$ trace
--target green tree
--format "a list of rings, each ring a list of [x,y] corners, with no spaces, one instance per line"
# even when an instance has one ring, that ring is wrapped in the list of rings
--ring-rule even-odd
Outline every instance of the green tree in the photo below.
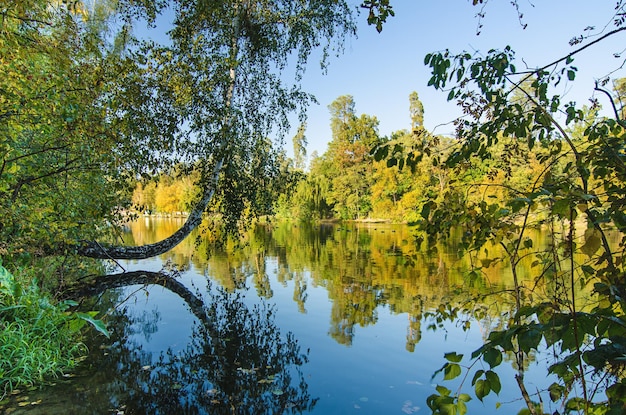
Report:
[[[300,125],[296,134],[293,138],[294,164],[294,167],[298,170],[304,170],[306,163],[307,147],[306,128],[306,124],[304,123]]]
[[[561,400],[566,410],[577,410],[587,413],[620,413],[624,407],[624,378],[612,369],[614,359],[623,356],[625,307],[621,293],[625,292],[622,256],[624,239],[617,248],[610,245],[607,235],[609,228],[624,232],[626,214],[623,203],[617,201],[624,192],[624,129],[618,110],[613,115],[589,119],[583,134],[576,138],[567,127],[586,120],[585,110],[573,102],[562,104],[559,95],[549,94],[556,83],[575,81],[577,68],[572,63],[579,52],[625,30],[622,19],[615,19],[616,28],[598,39],[589,40],[566,56],[544,66],[529,71],[517,72],[512,49],[493,50],[481,58],[464,52],[457,55],[446,52],[428,54],[424,61],[433,69],[429,85],[447,91],[449,99],[473,106],[459,125],[459,145],[446,159],[446,166],[456,167],[474,158],[486,160],[496,153],[514,156],[517,148],[523,154],[536,153],[540,163],[532,170],[532,178],[506,187],[508,191],[489,200],[482,197],[449,199],[444,203],[431,202],[424,215],[426,230],[432,235],[448,234],[450,228],[463,228],[462,248],[479,251],[489,242],[500,244],[513,271],[515,310],[507,325],[490,333],[484,345],[472,354],[471,361],[488,363],[490,370],[473,370],[472,385],[479,399],[500,390],[499,378],[494,370],[506,354],[514,356],[517,383],[530,414],[543,413],[542,404],[535,403],[524,379],[526,363],[543,341],[560,353],[549,371],[560,379],[543,392],[554,402]],[[548,279],[554,287],[551,295],[540,301],[533,301],[533,286],[522,282],[520,275],[526,257],[533,257],[539,270],[538,280]],[[434,413],[452,405],[460,413],[468,395],[454,395],[442,388],[427,401]],[[537,211],[546,213],[552,236],[552,247],[549,251],[538,250],[529,232],[530,227],[546,222]],[[589,283],[602,301],[592,312],[584,312],[577,303],[578,289]],[[459,356],[450,355],[444,367],[445,379],[451,379],[461,373]],[[596,395],[596,386],[590,384],[589,373],[606,377],[605,398]],[[585,254],[595,267],[577,259]],[[618,1],[617,15],[624,13],[624,4]],[[607,318],[621,328],[611,331]],[[586,229],[580,231],[576,225],[581,221]],[[521,167],[513,165],[509,175]],[[584,36],[573,44],[586,42]]]
[[[409,96],[410,107],[411,131],[416,132],[423,128],[424,120],[424,108],[422,103],[417,92],[413,91]]]
[[[377,129],[378,123],[377,118],[362,114],[359,118],[355,113],[353,96],[346,95],[338,98],[330,104],[332,139],[324,156],[323,161],[330,184],[327,199],[339,217],[346,219],[352,219],[364,217],[371,211],[371,192],[373,160],[369,153],[371,148],[380,142]]]
[[[124,170],[118,168],[120,161],[116,134],[111,126],[109,109],[105,97],[113,94],[118,84],[113,68],[118,68],[122,59],[117,46],[126,34],[125,26],[118,32],[104,32],[112,14],[108,2],[100,2],[88,9],[81,3],[50,2],[43,0],[29,0],[16,2],[4,2],[0,27],[0,90],[2,94],[0,104],[0,211],[3,219],[0,225],[0,237],[12,251],[40,249],[44,246],[100,236],[97,226],[105,219],[116,220],[116,206],[121,206],[119,195],[125,184]]]
[[[215,194],[220,197],[210,208],[220,213],[232,228],[242,212],[268,206],[261,191],[267,184],[267,176],[278,170],[277,153],[268,146],[267,136],[288,131],[288,114],[305,108],[312,98],[298,87],[312,49],[321,45],[324,66],[330,50],[341,50],[343,38],[354,33],[353,12],[344,1],[322,0],[314,8],[295,0],[278,1],[268,5],[239,0],[204,3],[182,0],[168,5],[175,16],[167,45],[133,39],[129,28],[140,18],[151,24],[167,5],[152,2],[118,2],[118,9],[86,9],[81,2],[56,5],[43,0],[23,2],[10,2],[3,23],[3,92],[2,116],[9,121],[4,123],[1,191],[4,195],[2,209],[9,221],[3,223],[2,231],[12,241],[30,235],[23,243],[42,246],[45,252],[57,253],[65,248],[84,256],[100,258],[141,258],[155,255],[171,248],[197,226]],[[115,247],[90,241],[77,246],[74,241],[95,238],[93,223],[77,226],[76,216],[93,217],[95,223],[111,216],[115,206],[123,206],[120,188],[128,182],[123,175],[155,174],[181,162],[198,172],[197,186],[202,190],[186,224],[169,239],[148,247]],[[126,23],[115,39],[108,35],[109,21],[98,14],[113,18],[120,15]],[[288,62],[295,63],[293,83],[284,75]],[[46,206],[33,206],[33,202],[42,200]],[[56,196],[50,203],[46,193]],[[76,202],[76,210],[67,201]]]
[[[514,63],[514,52],[508,47],[490,51],[484,56],[444,51],[427,54],[425,62],[433,72],[428,84],[448,94],[448,100],[456,100],[464,109],[464,116],[457,121],[457,144],[444,158],[433,158],[433,163],[456,169],[478,162],[487,167],[497,167],[496,156],[514,164],[493,177],[495,187],[505,191],[495,193],[482,191],[483,186],[468,186],[464,193],[447,193],[445,202],[432,197],[422,209],[422,228],[433,238],[446,238],[454,229],[461,231],[460,249],[471,252],[488,252],[491,244],[500,245],[505,253],[502,257],[492,255],[472,266],[471,273],[483,272],[494,261],[507,260],[512,267],[514,288],[511,293],[516,305],[502,326],[489,332],[483,346],[471,354],[464,379],[470,380],[477,398],[481,400],[492,392],[498,394],[501,388],[497,368],[509,356],[513,357],[516,379],[528,413],[541,415],[549,401],[560,402],[566,413],[622,413],[626,404],[626,385],[621,367],[615,364],[624,357],[626,327],[623,252],[626,241],[623,237],[613,246],[609,241],[608,232],[617,231],[622,235],[626,229],[626,206],[623,202],[625,174],[624,164],[626,128],[620,110],[619,96],[603,88],[611,82],[608,77],[598,81],[595,89],[606,98],[612,111],[607,115],[597,115],[574,102],[562,103],[560,95],[550,92],[557,84],[576,81],[577,69],[574,62],[579,53],[623,32],[626,3],[618,1],[611,18],[615,28],[598,33],[591,28],[570,42],[574,49],[568,54],[540,67],[518,72]],[[528,391],[525,379],[526,364],[543,345],[551,348],[556,357],[548,371],[559,380],[543,391]],[[426,402],[434,413],[465,413],[469,395],[439,386]],[[396,152],[388,146],[377,149],[377,156],[412,166],[423,147],[414,145],[407,150],[401,145]],[[445,381],[462,375],[463,356],[448,352],[443,368]],[[600,301],[592,310],[584,310],[577,302],[580,291],[591,287]],[[547,226],[550,232],[549,249],[540,249],[531,232],[532,226]],[[529,268],[538,269],[535,281],[527,284],[520,276]],[[373,11],[391,7],[388,2],[367,1]],[[545,282],[547,290],[539,301],[537,286]],[[526,163],[518,163],[521,155],[532,155]],[[447,314],[444,307],[439,310],[441,319]],[[524,262],[529,258],[534,259],[530,266]]]

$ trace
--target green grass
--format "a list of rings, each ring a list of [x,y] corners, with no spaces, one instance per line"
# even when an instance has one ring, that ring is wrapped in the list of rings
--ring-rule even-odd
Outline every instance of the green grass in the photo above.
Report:
[[[92,314],[68,312],[68,308],[75,303],[67,302],[53,303],[48,295],[40,290],[35,279],[29,277],[29,271],[17,271],[15,276],[0,265],[0,339],[0,396],[19,387],[33,385],[59,375],[73,368],[87,350],[81,340],[81,329],[85,322],[94,319]]]

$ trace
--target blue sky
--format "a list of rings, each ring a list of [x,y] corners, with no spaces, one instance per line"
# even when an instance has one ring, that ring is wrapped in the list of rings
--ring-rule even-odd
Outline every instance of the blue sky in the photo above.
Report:
[[[479,36],[477,35],[479,6],[473,6],[471,0],[390,0],[397,16],[389,18],[380,34],[371,26],[367,25],[365,11],[358,18],[358,37],[347,40],[344,53],[340,56],[332,58],[326,74],[322,74],[318,62],[313,57],[302,84],[304,90],[315,95],[320,104],[310,106],[307,133],[308,155],[324,153],[331,138],[330,123],[327,106],[339,96],[348,94],[354,97],[357,114],[363,113],[379,118],[379,134],[387,137],[394,131],[410,128],[408,95],[416,90],[425,107],[425,127],[436,134],[453,135],[452,120],[460,114],[456,104],[446,101],[447,94],[426,86],[431,73],[423,63],[426,53],[448,49],[455,54],[464,50],[484,54],[492,48],[501,49],[509,44],[516,53],[516,69],[540,67],[566,55],[574,49],[568,43],[572,37],[582,34],[587,26],[595,26],[597,34],[614,29],[612,22],[616,0],[517,0],[527,29],[522,27],[516,10],[509,0],[489,0],[483,10],[485,14]],[[573,64],[579,68],[576,83],[563,82],[555,93],[562,94],[562,103],[572,100],[584,104],[593,94],[594,80],[607,75],[622,65],[626,56],[626,32],[621,33],[577,56]],[[156,30],[138,29],[156,40],[166,40],[163,17]],[[294,124],[292,133],[286,137],[284,144],[288,155],[292,155],[292,137],[298,127]],[[625,70],[613,73],[612,78],[626,77]],[[347,0],[356,8],[362,0]],[[608,103],[605,98],[596,94],[607,107]],[[622,58],[614,58],[613,53],[622,53]]]
[[[332,59],[326,75],[322,75],[316,62],[312,62],[303,82],[304,89],[316,95],[320,104],[310,108],[307,135],[309,156],[315,151],[322,155],[331,137],[327,106],[340,95],[351,94],[354,98],[357,112],[375,116],[380,120],[379,133],[388,136],[391,132],[409,127],[408,96],[413,91],[417,91],[425,107],[425,127],[439,134],[452,134],[453,128],[448,122],[459,114],[456,104],[446,102],[446,94],[426,86],[430,75],[427,67],[423,63],[424,56],[430,52],[449,49],[453,52],[478,51],[484,54],[491,48],[502,48],[509,44],[516,52],[518,69],[541,66],[565,55],[573,49],[568,43],[571,38],[582,33],[586,26],[595,26],[598,31],[609,24],[605,31],[611,31],[615,0],[520,0],[519,4],[528,28],[522,29],[515,8],[506,0],[491,0],[487,5],[480,35],[476,36],[480,8],[472,5],[470,0],[391,0],[397,15],[388,20],[381,34],[366,24],[366,16],[363,12],[359,18],[358,38],[349,40],[344,55]],[[621,65],[624,60],[613,57],[613,53],[622,52],[626,45],[626,35],[622,33],[574,59],[579,71],[576,82],[559,85],[564,101],[573,100],[583,104],[593,94],[594,80],[606,75]],[[286,150],[291,154],[291,142],[288,136],[285,143]],[[626,76],[623,72],[617,72],[612,77]]]

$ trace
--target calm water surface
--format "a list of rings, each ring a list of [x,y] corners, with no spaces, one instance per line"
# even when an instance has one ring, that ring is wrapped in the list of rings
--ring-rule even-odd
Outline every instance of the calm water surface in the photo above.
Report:
[[[495,297],[484,320],[464,330],[464,318],[451,322],[438,322],[431,313],[454,293],[475,294],[486,288],[504,288],[512,286],[507,270],[496,264],[479,277],[468,274],[469,260],[457,257],[453,246],[432,251],[417,247],[410,227],[374,224],[304,226],[280,224],[258,227],[244,236],[238,246],[231,244],[217,251],[206,238],[190,237],[171,252],[156,259],[120,263],[127,270],[159,271],[165,268],[180,270],[176,285],[138,283],[102,292],[93,307],[107,313],[105,319],[112,333],[111,340],[99,335],[89,342],[91,353],[74,378],[60,379],[56,385],[22,395],[23,407],[11,406],[10,413],[116,414],[269,414],[288,413],[321,414],[397,414],[430,413],[425,400],[441,383],[455,392],[461,380],[443,381],[442,375],[432,376],[445,362],[444,353],[454,351],[468,355],[480,346],[488,327],[496,325],[508,309],[506,296]],[[522,406],[510,361],[499,370],[504,385],[499,396],[469,402],[469,413],[516,413]],[[142,218],[130,226],[125,236],[129,243],[143,244],[167,237],[181,225],[181,220]],[[529,363],[528,390],[546,386],[545,357]],[[463,388],[471,394],[471,375]]]

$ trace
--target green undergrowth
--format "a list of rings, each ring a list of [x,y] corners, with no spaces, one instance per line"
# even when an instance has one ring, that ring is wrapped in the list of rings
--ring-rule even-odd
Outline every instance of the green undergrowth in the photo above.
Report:
[[[19,269],[12,273],[0,264],[0,343],[0,396],[12,391],[19,387],[38,384],[72,370],[75,366],[88,352],[82,341],[84,323],[89,322],[103,334],[108,335],[102,322],[95,319],[95,312],[84,313],[69,310],[78,304],[70,300],[55,302],[49,294],[39,288],[33,269]]]

